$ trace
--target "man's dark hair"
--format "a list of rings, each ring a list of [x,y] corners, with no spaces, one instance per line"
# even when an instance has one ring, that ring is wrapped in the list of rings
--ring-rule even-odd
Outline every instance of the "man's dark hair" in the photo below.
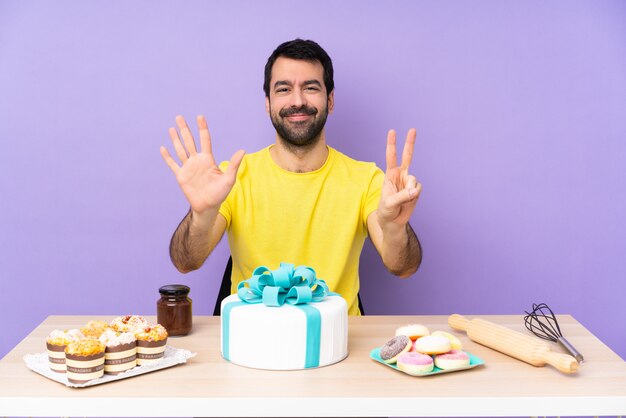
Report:
[[[332,92],[334,88],[332,60],[323,48],[319,46],[316,42],[309,40],[297,39],[280,44],[274,51],[269,58],[265,66],[265,75],[263,88],[267,98],[269,96],[271,77],[271,73],[274,63],[278,57],[284,57],[299,60],[304,60],[312,62],[318,61],[322,64],[324,71],[323,79],[328,95]]]

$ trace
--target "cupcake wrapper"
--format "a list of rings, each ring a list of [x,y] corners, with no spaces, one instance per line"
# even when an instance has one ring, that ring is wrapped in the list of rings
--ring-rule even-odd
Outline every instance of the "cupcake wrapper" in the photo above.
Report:
[[[137,364],[136,347],[136,342],[125,344],[123,344],[106,348],[105,353],[104,372],[107,374],[118,374],[134,368]]]
[[[104,372],[104,353],[87,356],[79,356],[66,353],[66,365],[68,381],[72,383],[84,383],[103,376]]]
[[[48,357],[50,365],[50,369],[55,372],[60,373],[66,373],[65,356],[64,350],[66,346],[53,345],[46,342],[47,347]]]
[[[102,364],[92,367],[79,367],[67,366],[67,371],[68,373],[77,374],[89,374],[99,372],[103,370],[104,370],[104,364]]]
[[[165,338],[165,339],[157,341],[153,341],[137,340],[137,347],[148,348],[163,347],[165,346],[167,342],[167,338]]]
[[[150,364],[159,361],[163,358],[167,340],[167,338],[160,341],[147,341],[137,340],[137,365]]]
[[[55,345],[48,343],[46,343],[46,344],[48,351],[61,352],[65,352],[66,345]]]
[[[132,356],[124,358],[109,360],[105,360],[104,371],[108,374],[118,374],[130,369],[134,368],[137,364],[137,358],[134,353]]]
[[[123,352],[131,350],[135,350],[136,346],[137,346],[136,341],[133,341],[133,342],[125,344],[121,344],[113,346],[107,346],[105,350],[105,356],[107,355],[106,354]]]

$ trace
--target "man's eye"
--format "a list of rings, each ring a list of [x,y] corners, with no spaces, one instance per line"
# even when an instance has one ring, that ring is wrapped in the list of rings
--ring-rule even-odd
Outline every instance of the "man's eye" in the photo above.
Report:
[[[276,93],[281,93],[286,92],[289,90],[286,88],[280,88],[276,90]]]

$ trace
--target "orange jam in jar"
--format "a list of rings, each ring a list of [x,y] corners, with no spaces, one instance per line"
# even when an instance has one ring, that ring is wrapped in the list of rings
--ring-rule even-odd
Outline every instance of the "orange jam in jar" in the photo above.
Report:
[[[157,302],[157,322],[165,328],[170,336],[183,336],[188,334],[192,328],[192,301],[188,296],[190,289],[188,286],[176,284],[159,287],[159,292],[161,297]]]

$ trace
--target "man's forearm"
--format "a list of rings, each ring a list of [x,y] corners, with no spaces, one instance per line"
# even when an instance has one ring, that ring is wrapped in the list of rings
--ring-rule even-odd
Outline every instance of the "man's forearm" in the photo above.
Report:
[[[422,250],[418,238],[408,222],[405,227],[397,230],[383,229],[382,256],[383,263],[389,271],[395,275],[402,277],[407,277],[416,272],[422,260]]]
[[[218,213],[216,210],[200,216],[190,210],[180,223],[173,235],[170,244],[170,258],[177,269],[181,272],[186,273],[200,268],[219,241],[212,232]]]

